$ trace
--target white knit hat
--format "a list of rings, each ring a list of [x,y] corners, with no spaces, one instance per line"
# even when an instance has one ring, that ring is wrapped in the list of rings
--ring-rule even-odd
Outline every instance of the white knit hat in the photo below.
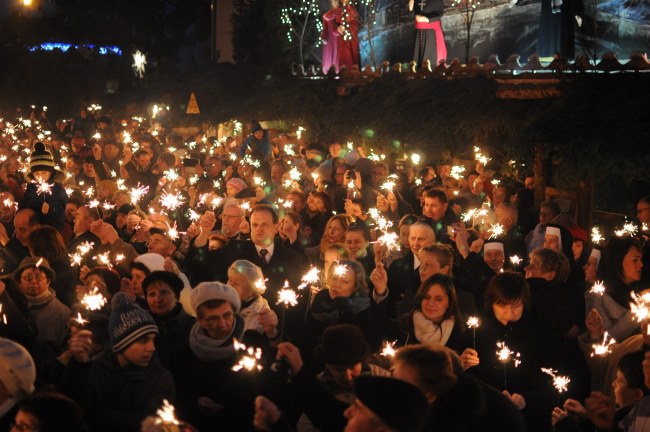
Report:
[[[150,272],[157,271],[164,271],[164,258],[162,255],[155,253],[145,253],[135,258],[133,262],[139,263],[145,266]]]
[[[224,300],[231,304],[235,313],[240,312],[241,304],[237,291],[232,287],[217,281],[210,281],[208,282],[201,282],[192,290],[190,300],[192,309],[195,311],[204,303],[210,300]]]
[[[36,369],[34,361],[28,351],[21,345],[8,339],[0,338],[0,380],[14,399],[18,400],[34,391],[34,383],[36,379]]]

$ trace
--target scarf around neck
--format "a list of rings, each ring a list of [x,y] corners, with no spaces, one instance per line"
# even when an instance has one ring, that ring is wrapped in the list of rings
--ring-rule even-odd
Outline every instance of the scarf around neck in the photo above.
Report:
[[[225,339],[215,339],[210,337],[199,325],[198,320],[194,325],[191,330],[189,338],[189,344],[192,351],[200,361],[204,362],[221,361],[235,354],[233,339],[234,337],[241,341],[245,330],[244,321],[238,314],[235,317],[235,322],[231,332]]]
[[[454,321],[453,317],[446,319],[439,325],[425,317],[423,313],[419,311],[415,311],[413,314],[413,325],[416,339],[422,344],[430,346],[434,345],[439,346],[444,346],[448,341],[454,326]]]
[[[342,297],[330,298],[328,290],[323,290],[315,298],[311,308],[311,314],[317,321],[329,324],[337,323],[347,316],[354,316],[369,308],[370,304],[370,298],[357,294],[350,297]]]

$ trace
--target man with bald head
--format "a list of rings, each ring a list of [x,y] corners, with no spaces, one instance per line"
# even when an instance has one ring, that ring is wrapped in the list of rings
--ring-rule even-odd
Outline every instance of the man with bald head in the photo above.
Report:
[[[496,207],[495,212],[497,224],[501,224],[504,229],[503,235],[498,237],[498,241],[502,242],[507,253],[511,256],[515,255],[526,261],[527,259],[527,249],[522,230],[518,222],[518,209],[512,203],[503,202]],[[524,266],[520,266],[522,269]]]
[[[38,215],[34,210],[26,208],[15,213],[14,222],[13,220],[14,230],[13,236],[0,249],[0,274],[7,274],[11,273],[18,268],[18,266],[23,259],[29,255],[28,246],[29,237],[32,231],[41,225]]]

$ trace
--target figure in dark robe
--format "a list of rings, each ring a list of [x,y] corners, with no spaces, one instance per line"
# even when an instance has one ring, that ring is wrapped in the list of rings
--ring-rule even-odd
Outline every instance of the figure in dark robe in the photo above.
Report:
[[[552,57],[557,56],[567,59],[573,59],[575,56],[575,42],[574,29],[576,25],[581,26],[584,10],[583,0],[542,0],[539,25],[537,51],[540,57]]]
[[[443,0],[409,0],[409,10],[414,12],[415,16],[416,39],[413,57],[419,69],[425,60],[430,60],[432,68],[436,66],[439,62],[446,59],[447,55],[447,50],[442,29],[440,20],[444,12]]]

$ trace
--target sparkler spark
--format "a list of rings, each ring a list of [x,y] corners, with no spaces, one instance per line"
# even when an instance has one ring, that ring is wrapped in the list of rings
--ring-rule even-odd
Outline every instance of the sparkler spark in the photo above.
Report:
[[[627,236],[631,236],[634,237],[638,233],[638,229],[636,225],[630,222],[626,222],[621,229],[615,231],[615,235],[619,237]]]
[[[171,211],[172,211],[180,207],[184,202],[182,195],[179,193],[175,193],[177,194],[164,192],[161,195],[159,202],[160,202],[161,206]]]
[[[302,276],[301,281],[302,283],[297,287],[300,291],[309,285],[317,285],[320,281],[319,275],[320,271],[317,267],[313,266]]]
[[[393,192],[396,186],[396,182],[390,180],[385,182],[381,185],[381,189],[385,190],[388,192]]]
[[[382,349],[380,353],[380,355],[387,357],[394,357],[396,350],[395,352],[394,345],[395,345],[397,341],[390,342],[386,341],[382,347]]]
[[[156,424],[171,425],[179,425],[180,423],[175,416],[175,410],[174,406],[169,403],[165,398],[162,407],[158,409],[156,413],[157,415],[155,422]]]
[[[138,202],[147,194],[149,190],[149,186],[141,186],[138,182],[138,185],[134,188],[133,188],[129,191],[131,198],[131,203],[136,206]]]
[[[102,308],[106,304],[107,300],[99,291],[96,286],[92,291],[84,295],[80,303],[85,306],[89,310],[98,310]]]
[[[568,376],[557,375],[558,371],[550,368],[541,368],[541,371],[549,375],[553,378],[553,386],[557,389],[559,393],[562,393],[568,391],[568,385],[571,381]]]
[[[349,268],[348,266],[344,264],[340,264],[337,262],[333,270],[333,275],[334,275],[339,277],[344,275],[348,270],[349,272]]]
[[[268,282],[268,279],[264,279],[260,278],[261,279],[256,280],[254,285],[258,292],[259,292],[262,294],[267,290],[266,283],[267,280]]]
[[[589,293],[592,293],[597,294],[602,296],[606,291],[606,288],[603,282],[604,281],[596,281],[589,291]]]
[[[298,304],[297,292],[289,288],[287,288],[287,284],[285,282],[285,288],[281,289],[278,293],[278,299],[276,304],[284,304],[285,307],[294,306]]]
[[[497,342],[497,347],[500,349],[496,353],[499,360],[505,364],[513,360],[514,362],[514,366],[517,367],[522,362],[518,359],[520,358],[520,353],[510,350],[510,348],[505,345],[505,342]]]
[[[490,239],[497,238],[503,234],[504,233],[504,229],[503,225],[496,223],[497,224],[492,224],[490,227],[491,234],[489,238]]]
[[[244,369],[248,371],[252,371],[256,370],[261,371],[262,367],[258,362],[261,358],[262,352],[260,348],[247,347],[243,344],[239,343],[235,338],[234,341],[234,345],[236,350],[240,350],[244,352],[244,355],[240,358],[239,362],[232,367],[233,371],[237,372]]]
[[[467,321],[466,323],[469,329],[470,328],[474,329],[478,327],[479,327],[479,318],[475,316],[470,316]]]
[[[516,255],[514,255],[510,257],[510,261],[514,266],[518,266],[523,260]]]
[[[52,194],[51,190],[53,186],[54,185],[46,182],[39,182],[38,185],[37,190],[37,194],[40,195],[50,195]]]
[[[616,343],[615,339],[610,337],[606,330],[603,336],[603,342],[599,344],[592,344],[592,352],[590,356],[592,357],[596,356],[601,357],[605,357],[611,353],[611,346]]]
[[[80,312],[78,312],[77,317],[76,316],[73,320],[77,322],[80,326],[84,326],[85,324],[89,322],[89,321],[83,318]]]
[[[377,238],[377,242],[386,247],[388,252],[399,250],[399,245],[398,241],[399,239],[399,235],[393,232],[385,232],[384,234]]]
[[[599,228],[597,226],[593,226],[591,232],[591,237],[592,243],[597,244],[604,240],[604,238],[600,232]]]
[[[640,296],[633,291],[630,294],[633,301],[630,304],[630,310],[638,322],[645,321],[650,315],[650,292],[646,292]]]

